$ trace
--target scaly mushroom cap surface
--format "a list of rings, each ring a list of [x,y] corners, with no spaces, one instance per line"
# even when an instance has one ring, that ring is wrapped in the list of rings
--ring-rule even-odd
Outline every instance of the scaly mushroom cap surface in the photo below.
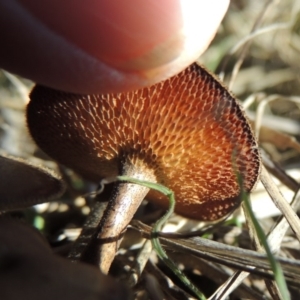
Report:
[[[161,83],[133,92],[116,94],[82,95],[67,93],[36,85],[31,94],[31,101],[28,106],[27,116],[30,133],[40,148],[56,160],[73,169],[87,178],[96,181],[119,174],[123,160],[142,161],[146,167],[154,169],[158,182],[174,190],[176,199],[176,212],[187,217],[204,220],[216,220],[226,215],[239,205],[240,188],[237,179],[237,170],[243,178],[244,189],[249,192],[257,180],[260,167],[260,161],[257,144],[247,120],[238,103],[222,85],[222,84],[204,69],[194,64],[176,76]],[[151,190],[146,198],[163,207],[168,207],[168,199],[157,192]]]

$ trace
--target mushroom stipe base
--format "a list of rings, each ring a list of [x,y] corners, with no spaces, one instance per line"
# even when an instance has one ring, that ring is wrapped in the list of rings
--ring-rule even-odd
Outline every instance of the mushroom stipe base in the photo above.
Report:
[[[127,183],[120,181],[115,183],[112,197],[110,198],[101,220],[97,217],[98,210],[93,211],[90,217],[91,219],[100,221],[86,248],[81,254],[74,250],[72,251],[72,256],[68,256],[74,261],[79,260],[91,263],[99,266],[100,270],[105,274],[107,274],[121,242],[125,231],[128,224],[132,219],[135,213],[149,191],[150,189],[145,185],[138,185],[128,182]],[[123,163],[122,173],[129,178],[136,178],[136,180],[146,181],[156,182],[156,178],[151,170],[148,169],[142,162],[135,158],[134,163],[130,159]],[[112,180],[101,180],[102,184],[106,182],[112,182]]]

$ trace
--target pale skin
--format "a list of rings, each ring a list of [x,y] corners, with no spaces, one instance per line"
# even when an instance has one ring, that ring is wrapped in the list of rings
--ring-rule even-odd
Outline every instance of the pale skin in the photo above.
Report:
[[[181,71],[199,57],[207,47],[214,36],[228,7],[229,0],[212,0],[208,1],[190,0],[162,0],[158,2],[151,0],[144,1],[136,0],[127,1],[124,7],[124,0],[97,0],[79,1],[67,0],[63,1],[49,0],[42,1],[26,0],[0,0],[0,34],[1,38],[0,57],[0,67],[44,85],[71,92],[88,93],[102,93],[127,91],[154,84]]]

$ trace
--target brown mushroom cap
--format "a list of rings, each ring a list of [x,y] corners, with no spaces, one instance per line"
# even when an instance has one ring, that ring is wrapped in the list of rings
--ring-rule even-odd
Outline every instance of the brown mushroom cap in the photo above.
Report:
[[[62,92],[37,85],[31,93],[31,101],[28,106],[27,115],[30,133],[42,150],[61,163],[73,169],[89,179],[98,181],[103,178],[118,175],[122,162],[126,159],[142,161],[148,167],[154,169],[157,181],[173,190],[176,198],[176,212],[187,217],[204,220],[216,220],[226,215],[239,205],[240,189],[234,167],[242,176],[245,191],[250,191],[257,180],[260,167],[260,161],[257,144],[247,120],[239,104],[222,85],[222,84],[204,69],[195,64],[176,76],[156,85],[129,93],[94,95],[80,95]],[[166,197],[154,191],[150,191],[146,198],[164,207],[168,207],[168,201]]]

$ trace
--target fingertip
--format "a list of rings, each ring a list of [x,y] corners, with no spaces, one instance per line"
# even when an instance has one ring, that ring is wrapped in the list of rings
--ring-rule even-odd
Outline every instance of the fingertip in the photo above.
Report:
[[[22,6],[18,1],[10,0],[4,0],[0,5],[0,32],[4,46],[0,48],[0,62],[4,68],[40,83],[51,87],[68,91],[84,93],[94,93],[121,92],[139,88],[156,83],[179,72],[195,60],[206,48],[215,33],[228,5],[228,0],[213,0],[209,2],[194,0],[165,0],[160,2],[131,0],[131,4],[136,4],[127,13],[115,16],[106,14],[104,7],[108,10],[118,9],[123,11],[129,8],[121,6],[122,0],[107,1],[103,0],[83,2],[46,0],[41,3],[31,0],[21,0]],[[89,22],[91,15],[97,16]],[[142,10],[139,3],[145,3]],[[102,12],[99,5],[103,5]],[[130,18],[134,19],[129,23]],[[100,25],[104,22],[105,26]]]

